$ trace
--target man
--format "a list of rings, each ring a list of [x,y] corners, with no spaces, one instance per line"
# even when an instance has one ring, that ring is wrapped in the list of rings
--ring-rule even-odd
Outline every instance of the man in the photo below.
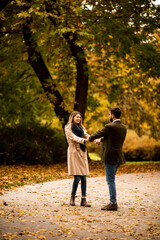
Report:
[[[105,164],[106,179],[108,184],[110,196],[110,203],[107,205],[101,208],[101,210],[111,210],[117,211],[118,206],[117,204],[116,193],[115,178],[116,172],[120,164],[126,163],[125,162],[125,160],[124,155],[122,151],[122,147],[125,139],[127,130],[126,126],[122,124],[120,120],[121,112],[120,108],[115,107],[117,108],[111,108],[110,111],[109,118],[110,116],[110,121],[111,123],[104,125],[106,126],[102,129],[93,134],[89,137],[89,141],[94,141],[97,143],[103,142],[103,145],[102,160]],[[97,138],[102,138],[100,139]],[[99,139],[97,140],[94,139]]]

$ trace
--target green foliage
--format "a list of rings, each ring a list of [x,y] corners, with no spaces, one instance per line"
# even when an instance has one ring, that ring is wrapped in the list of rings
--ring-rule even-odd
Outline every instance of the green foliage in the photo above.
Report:
[[[40,122],[42,119],[46,121],[50,121],[55,115],[52,107],[49,103],[44,94],[44,92],[39,82],[35,77],[35,76],[28,72],[31,69],[27,69],[23,68],[23,72],[20,68],[16,72],[14,68],[17,67],[10,64],[8,67],[7,73],[3,75],[3,78],[1,78],[1,84],[0,88],[1,92],[0,99],[1,106],[0,117],[0,122],[2,126],[10,125],[12,126],[18,123],[26,123],[34,121]]]
[[[52,77],[53,82],[55,83],[64,100],[65,109],[70,112],[74,109],[75,99],[75,92],[79,87],[76,83],[77,71],[75,57],[66,38],[67,36],[71,41],[75,38],[75,45],[82,48],[87,58],[90,70],[89,75],[88,108],[86,114],[86,128],[89,127],[92,132],[96,127],[101,127],[107,118],[107,111],[111,105],[118,105],[122,108],[124,117],[123,121],[129,128],[136,129],[140,136],[145,133],[152,135],[157,139],[160,137],[160,133],[158,128],[160,112],[158,103],[159,101],[159,77],[160,75],[158,45],[158,36],[157,31],[159,20],[159,9],[155,6],[151,0],[120,1],[110,0],[92,1],[88,0],[84,1],[69,0],[49,1],[37,1],[16,0],[9,4],[0,14],[1,21],[0,26],[1,30],[0,35],[1,44],[0,49],[0,67],[2,71],[0,73],[0,102],[2,110],[0,113],[0,120],[2,125],[13,126],[20,122],[22,124],[34,121],[39,122],[51,122],[55,116],[51,106],[45,96],[41,85],[36,75],[28,62],[28,55],[24,40],[23,31],[23,26],[28,20],[32,20],[30,26],[33,38],[37,44],[37,49],[41,54]],[[83,87],[80,92],[83,93]]]
[[[39,125],[35,123],[25,125],[18,125],[14,127],[5,127],[0,129],[1,133],[0,138],[0,144],[1,148],[0,155],[0,163],[3,164],[43,164],[49,164],[63,162],[66,160],[66,150],[67,146],[65,138],[63,132],[56,129],[48,128],[44,126]]]
[[[143,44],[142,45],[137,47],[136,52],[137,50],[136,59],[138,63],[139,61],[140,67],[144,72],[148,72],[148,76],[155,77],[160,77],[160,73],[159,69],[160,63],[160,53],[156,51],[156,47],[152,44],[149,43]]]
[[[46,121],[51,121],[55,115],[53,111],[53,106],[51,106],[45,95],[42,87],[36,76],[33,72],[30,66],[27,61],[27,57],[26,50],[24,47],[24,42],[22,34],[20,34],[19,25],[17,21],[16,31],[13,31],[15,21],[13,21],[15,14],[14,10],[9,6],[9,12],[10,13],[6,12],[6,22],[4,21],[1,27],[2,33],[1,31],[0,60],[0,69],[1,67],[0,76],[0,102],[1,106],[0,117],[0,124],[4,126],[13,126],[18,123],[26,123],[36,121],[41,122],[41,120]],[[12,20],[13,25],[10,25]]]

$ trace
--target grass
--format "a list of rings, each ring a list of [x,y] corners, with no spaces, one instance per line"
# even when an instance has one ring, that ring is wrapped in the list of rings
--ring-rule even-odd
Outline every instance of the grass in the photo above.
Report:
[[[101,160],[99,155],[95,153],[89,153],[89,155],[90,159],[96,161],[100,161]]]
[[[146,163],[144,164],[156,163],[160,163],[160,161],[126,161],[126,164],[143,164]]]

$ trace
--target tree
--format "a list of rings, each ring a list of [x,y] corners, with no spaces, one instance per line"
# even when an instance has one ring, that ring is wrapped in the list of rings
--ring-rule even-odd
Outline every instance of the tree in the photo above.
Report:
[[[128,55],[139,67],[140,71],[145,72],[146,76],[155,78],[159,76],[159,61],[157,48],[155,36],[155,32],[158,26],[158,8],[149,0],[122,1],[108,0],[95,1],[91,0],[85,1],[62,0],[58,1],[54,0],[38,1],[14,1],[7,5],[7,0],[2,2],[5,8],[1,13],[1,40],[7,42],[8,46],[7,52],[12,50],[12,43],[7,41],[11,38],[18,37],[18,42],[17,46],[22,46],[22,42],[25,48],[21,52],[21,56],[26,56],[26,51],[28,54],[28,60],[31,66],[42,85],[47,97],[53,105],[56,114],[63,123],[67,123],[68,113],[74,109],[80,111],[84,117],[87,105],[87,99],[88,85],[89,81],[94,80],[89,64],[89,59],[90,53],[94,53],[96,56],[95,60],[102,69],[111,69],[116,62],[125,59]],[[25,42],[23,42],[22,37],[24,38]],[[66,86],[62,89],[62,85]],[[33,74],[32,70],[29,71]]]
[[[135,61],[128,56],[124,59],[120,61],[115,59],[110,59],[114,61],[110,69],[103,69],[100,65],[95,63],[95,56],[90,57],[89,66],[93,69],[93,75],[96,71],[96,75],[97,81],[92,82],[89,90],[94,89],[92,92],[92,98],[91,100],[95,99],[94,103],[88,110],[89,114],[87,114],[86,121],[88,129],[92,132],[101,127],[96,125],[102,124],[101,128],[106,122],[107,111],[104,112],[107,106],[108,110],[112,106],[120,106],[122,113],[122,121],[129,127],[127,128],[133,129],[137,132],[139,136],[146,134],[151,136],[158,140],[160,137],[160,130],[157,126],[159,121],[160,112],[159,99],[160,79],[156,79],[151,77],[149,78],[147,73],[140,71],[139,67]]]

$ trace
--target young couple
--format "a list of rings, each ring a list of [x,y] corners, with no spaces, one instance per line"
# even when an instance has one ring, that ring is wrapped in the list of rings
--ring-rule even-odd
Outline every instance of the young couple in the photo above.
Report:
[[[120,120],[121,112],[120,108],[110,108],[109,118],[111,123],[107,124],[100,130],[91,135],[88,135],[82,123],[82,119],[81,114],[77,111],[71,112],[68,123],[65,127],[65,132],[68,144],[67,156],[68,168],[68,174],[74,177],[72,188],[70,204],[71,206],[75,206],[75,197],[79,181],[81,180],[81,188],[82,196],[80,205],[86,207],[92,207],[86,200],[86,175],[89,175],[89,169],[88,165],[87,152],[86,148],[85,143],[89,141],[98,144],[101,142],[103,142],[102,160],[105,164],[106,179],[108,184],[110,197],[110,203],[107,205],[101,208],[101,210],[111,210],[117,211],[118,206],[116,196],[115,176],[119,165],[125,163],[125,159],[122,150],[123,143],[125,139],[127,130],[126,126],[122,124]]]

